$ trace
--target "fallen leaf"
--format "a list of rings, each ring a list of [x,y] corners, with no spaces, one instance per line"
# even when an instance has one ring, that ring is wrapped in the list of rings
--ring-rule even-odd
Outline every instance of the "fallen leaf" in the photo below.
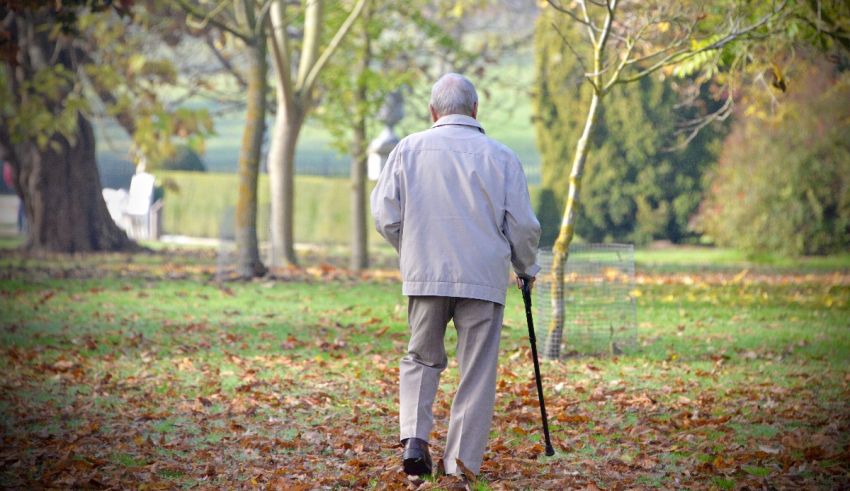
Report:
[[[458,467],[466,478],[470,483],[476,483],[477,479],[476,475],[463,463],[461,459],[456,458],[456,463]]]

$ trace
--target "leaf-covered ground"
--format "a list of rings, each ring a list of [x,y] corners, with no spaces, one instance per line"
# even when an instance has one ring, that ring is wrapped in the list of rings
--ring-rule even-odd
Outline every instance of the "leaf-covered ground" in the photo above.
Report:
[[[279,272],[274,279],[219,285],[214,282],[215,257],[199,253],[171,252],[125,256],[26,258],[6,250],[0,260],[0,421],[2,432],[0,486],[12,488],[104,488],[451,489],[462,485],[450,477],[411,481],[401,473],[397,440],[397,363],[406,343],[406,306],[393,272],[351,275],[330,265]],[[509,296],[503,340],[498,397],[490,447],[476,489],[795,488],[850,488],[850,272],[689,268],[638,268],[638,348],[615,358],[574,357],[542,365],[556,457],[542,457],[539,416],[521,300],[514,290]],[[437,407],[433,454],[440,455],[457,368],[447,369]]]

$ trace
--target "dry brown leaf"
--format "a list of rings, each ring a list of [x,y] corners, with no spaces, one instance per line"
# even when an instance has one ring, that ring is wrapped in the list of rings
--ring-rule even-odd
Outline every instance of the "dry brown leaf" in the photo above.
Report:
[[[470,483],[476,483],[477,479],[476,475],[463,463],[461,459],[456,458],[456,463],[458,467],[466,478]]]

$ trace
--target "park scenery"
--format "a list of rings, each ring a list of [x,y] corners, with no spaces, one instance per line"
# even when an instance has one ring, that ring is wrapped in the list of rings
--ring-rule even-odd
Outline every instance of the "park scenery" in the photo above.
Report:
[[[698,1],[614,0],[303,0],[64,0],[60,2],[0,0],[0,430],[0,489],[521,489],[849,489],[850,474],[850,6],[843,0]],[[453,395],[458,387],[457,334],[450,324],[445,341],[449,360],[434,407],[433,474],[406,476],[399,439],[399,362],[409,346],[408,301],[402,294],[398,254],[374,231],[367,198],[398,139],[431,126],[428,104],[432,84],[447,71],[465,74],[478,88],[479,120],[487,133],[515,151],[527,177],[530,200],[542,228],[539,272],[531,298],[545,407],[554,455],[547,456],[526,308],[520,289],[508,288],[499,356],[494,417],[481,471],[445,475],[443,456]]]

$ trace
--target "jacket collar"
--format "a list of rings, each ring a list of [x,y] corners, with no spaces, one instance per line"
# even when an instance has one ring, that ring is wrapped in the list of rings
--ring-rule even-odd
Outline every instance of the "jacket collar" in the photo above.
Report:
[[[466,115],[456,114],[451,114],[440,117],[433,125],[432,128],[449,125],[456,125],[472,127],[478,129],[481,133],[485,133],[484,129],[476,119]]]

